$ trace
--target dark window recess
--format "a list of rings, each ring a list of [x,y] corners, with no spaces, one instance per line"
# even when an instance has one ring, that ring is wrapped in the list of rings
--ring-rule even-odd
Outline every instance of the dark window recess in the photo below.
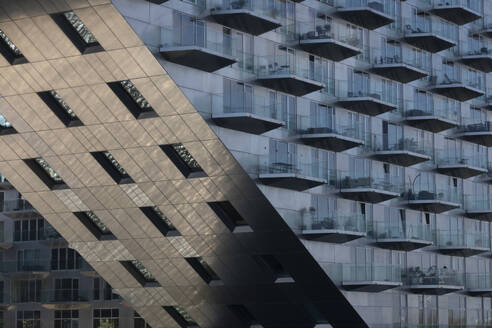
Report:
[[[174,236],[179,236],[180,234],[178,230],[174,226],[172,223],[157,206],[152,207],[141,207],[140,209],[145,215],[162,234],[167,237]]]
[[[137,119],[142,119],[146,118],[157,117],[158,115],[147,101],[130,80],[124,80],[126,81],[112,82],[108,83],[108,85],[120,100]]]
[[[195,178],[208,176],[206,174],[198,163],[184,146],[182,143],[176,143],[178,144],[160,145],[161,148],[166,154],[169,158],[181,172],[186,178]]]
[[[208,284],[212,286],[223,285],[223,283],[218,276],[203,258],[199,257],[193,257],[191,258],[185,258],[190,265],[204,281]]]
[[[184,309],[184,308],[177,306],[163,306],[163,308],[176,322],[181,328],[197,328],[199,327],[194,321],[191,317]]]
[[[112,178],[117,184],[122,184],[135,183],[132,179],[124,169],[112,155],[106,151],[101,152],[92,152],[91,154],[96,160],[103,168]]]
[[[140,261],[136,260],[132,260],[128,261],[119,261],[135,279],[144,287],[148,287],[159,286],[159,284],[150,272],[145,267]]]
[[[116,238],[112,233],[102,221],[91,211],[87,211],[85,212],[74,212],[74,214],[85,227],[99,240],[112,240]]]
[[[25,159],[23,160],[40,179],[52,190],[57,189],[67,189],[69,188],[61,178],[56,172],[44,159],[40,158],[34,158],[30,159]]]
[[[233,305],[227,305],[228,309],[243,323],[249,326],[258,324],[258,322],[254,316],[251,313],[244,305],[239,304],[235,304]]]
[[[97,52],[104,51],[103,47],[99,43],[92,33],[74,12],[68,12],[53,14],[51,16],[54,21],[82,54],[85,54]]]
[[[39,92],[38,95],[43,101],[52,111],[59,119],[65,126],[69,127],[78,126],[82,126],[83,124],[70,107],[61,97],[56,91],[53,90],[49,91]]]
[[[28,61],[22,53],[8,37],[1,29],[0,31],[0,52],[11,65],[27,63]]]
[[[0,135],[5,135],[17,133],[17,132],[13,127],[11,123],[6,120],[4,116],[0,115]]]
[[[266,255],[254,255],[253,257],[258,264],[265,270],[273,274],[275,278],[275,283],[290,283],[295,281],[290,274],[286,271],[282,265],[274,255]]]
[[[229,201],[220,201],[216,202],[209,202],[207,203],[210,207],[224,224],[228,227],[228,229],[235,233],[250,232],[254,231],[252,229],[246,221],[237,211]]]

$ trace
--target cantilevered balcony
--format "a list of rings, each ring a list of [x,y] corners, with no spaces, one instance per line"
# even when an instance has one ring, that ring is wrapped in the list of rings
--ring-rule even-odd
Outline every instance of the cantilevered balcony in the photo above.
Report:
[[[436,133],[450,129],[458,126],[459,117],[458,112],[456,107],[449,106],[442,102],[427,103],[426,101],[422,101],[422,102],[410,100],[405,102],[405,106],[403,110],[403,114],[406,124],[420,129]]]
[[[464,119],[462,125],[458,129],[457,137],[467,141],[488,147],[492,147],[492,123],[488,121],[477,121],[468,119]]]
[[[43,308],[54,310],[75,310],[89,308],[91,304],[90,302],[90,298],[92,290],[86,289],[42,289],[40,297],[40,302]]]
[[[259,178],[260,182],[266,185],[299,191],[303,191],[309,189],[328,183],[328,169],[324,170],[323,167],[328,167],[323,163],[312,161],[302,162],[300,158],[297,157],[289,159],[274,159],[269,156],[264,157],[260,155],[259,160]]]
[[[455,154],[448,151],[437,151],[438,155],[436,161],[437,165],[436,172],[450,176],[457,177],[465,179],[489,172],[488,171],[486,155],[475,152],[467,152],[463,154]]]
[[[335,94],[337,97],[337,105],[346,109],[368,115],[375,116],[396,109],[398,105],[398,99],[394,99],[389,95],[382,93],[382,84],[380,80],[371,79],[363,86],[355,83],[353,84],[348,84],[347,81],[336,81],[335,86]]]
[[[403,199],[408,202],[408,207],[420,211],[436,213],[441,213],[462,207],[461,206],[461,194],[458,188],[438,189],[431,188],[427,189],[422,187],[413,191],[410,189],[404,194]]]
[[[492,297],[492,275],[489,273],[466,273],[466,293],[472,296]]]
[[[0,270],[3,274],[8,276],[13,279],[43,279],[47,278],[50,274],[50,267],[51,261],[44,259],[31,259],[33,260],[15,261],[3,261],[0,265]]]
[[[408,17],[404,18],[403,41],[418,48],[432,53],[436,53],[450,48],[456,45],[455,35],[452,34],[452,29],[449,24],[442,21],[434,19],[430,16],[422,13],[413,18]]]
[[[412,225],[392,224],[384,222],[374,222],[373,233],[376,243],[379,247],[387,249],[405,251],[410,251],[432,245],[433,243],[433,238],[432,231],[429,225],[422,224],[418,225]]]
[[[303,219],[302,232],[302,236],[307,239],[318,241],[333,243],[345,243],[366,236],[366,223],[365,216],[357,214],[349,214],[345,215],[341,213],[335,212],[334,213],[330,213],[325,216],[320,213],[316,213],[312,216],[307,216]]]
[[[326,88],[323,82],[323,71],[320,63],[310,62],[308,56],[303,54],[295,55],[284,53],[284,54],[272,56],[265,56],[257,57],[256,62],[257,83],[265,87],[297,96],[302,96]]]
[[[329,120],[322,120],[312,116],[304,116],[298,117],[299,135],[300,139],[306,144],[315,147],[337,152],[344,151],[364,144],[364,137],[362,130],[355,125],[339,125],[334,116]]]
[[[466,101],[485,95],[483,82],[479,79],[465,77],[465,72],[461,71],[456,68],[454,72],[447,73],[435,70],[433,71],[433,75],[429,77],[429,90],[434,93],[460,101]]]
[[[370,53],[372,64],[371,72],[381,76],[398,82],[407,83],[420,79],[427,76],[431,64],[421,58],[417,58],[414,53],[412,53],[410,49],[400,47],[400,50],[398,54],[389,53],[380,48],[371,48]]]
[[[475,219],[492,222],[492,200],[488,199],[487,195],[465,195],[465,216]]]
[[[212,95],[212,119],[216,125],[231,129],[254,134],[261,134],[285,126],[284,118],[281,117],[282,111],[281,104],[274,102],[269,98],[255,95],[245,92],[238,92],[225,95]]]
[[[379,176],[368,174],[366,175],[361,172],[340,172],[339,177],[340,193],[342,197],[353,200],[372,203],[378,203],[398,197],[403,190],[402,187],[403,184],[402,177],[384,176]]]
[[[337,12],[338,16],[347,21],[367,29],[372,30],[390,24],[394,21],[394,17],[390,14],[390,10],[389,6],[385,6],[385,2],[380,0],[337,0],[336,2]]]
[[[13,200],[3,200],[3,208],[1,205],[0,208],[3,214],[13,219],[30,218],[30,217],[39,216],[36,211],[33,207],[27,200],[21,199],[17,199]]]
[[[481,12],[480,3],[479,1],[459,0],[432,0],[432,6],[429,11],[433,14],[458,25],[462,25],[467,24],[481,18],[482,17]]]
[[[488,38],[492,38],[492,17],[486,16],[485,16],[479,21],[475,22],[472,26],[473,26],[471,30],[474,34],[483,36]]]
[[[392,138],[386,134],[371,134],[370,139],[365,145],[369,152],[371,157],[379,161],[385,162],[407,167],[430,160],[432,155],[432,150],[431,145],[426,144],[425,140],[408,137],[403,137],[398,139]]]
[[[408,268],[404,278],[406,284],[411,292],[416,293],[430,295],[444,295],[446,294],[460,291],[464,289],[464,278],[462,273],[459,273],[445,266],[439,268],[435,265],[428,268],[421,269],[420,267],[414,267]]]
[[[490,238],[488,232],[466,232],[462,231],[438,231],[436,235],[437,237],[437,241],[438,251],[443,254],[455,256],[460,256],[467,257],[483,253],[490,252]]]
[[[299,37],[299,45],[301,49],[336,62],[358,55],[362,52],[362,44],[361,35],[355,33],[344,25],[332,21],[328,23],[324,22],[325,23],[310,23],[312,24],[302,23],[298,23]]]
[[[359,265],[355,264],[348,264],[343,266],[343,272],[342,285],[346,290],[366,292],[379,292],[398,287],[402,285],[401,274],[401,267],[394,265],[383,265],[367,263]]]
[[[489,42],[472,38],[468,38],[465,42],[461,42],[459,47],[456,51],[455,55],[457,56],[459,61],[465,65],[477,70],[487,73],[492,72],[492,50]]]
[[[192,21],[190,17],[190,22],[184,27],[181,28],[161,27],[161,44],[160,52],[165,59],[171,62],[209,72],[215,71],[235,63],[237,60],[232,47],[233,39],[230,35],[224,34],[222,30],[218,30],[211,28],[204,22],[200,21]]]
[[[264,0],[209,0],[207,4],[210,17],[218,23],[225,26],[254,35],[259,35],[275,29],[281,26],[281,2],[274,0],[270,1]]]

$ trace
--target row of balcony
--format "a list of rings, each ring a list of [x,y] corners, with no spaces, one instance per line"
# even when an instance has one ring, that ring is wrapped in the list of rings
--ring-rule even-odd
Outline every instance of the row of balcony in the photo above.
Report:
[[[56,270],[51,268],[53,264],[50,260],[38,259],[28,259],[30,260],[18,261],[4,261],[0,262],[0,273],[11,278],[37,277],[40,279],[44,279],[50,276],[52,272],[58,272],[67,270],[70,271],[78,271],[87,275],[91,275],[95,272],[90,265],[85,261],[81,259],[75,260],[77,262],[70,263],[66,263],[66,268],[58,266]]]

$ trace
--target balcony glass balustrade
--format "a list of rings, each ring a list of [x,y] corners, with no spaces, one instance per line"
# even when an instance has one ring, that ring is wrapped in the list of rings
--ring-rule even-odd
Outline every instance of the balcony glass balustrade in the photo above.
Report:
[[[402,83],[408,83],[427,76],[430,69],[430,61],[422,56],[418,56],[412,49],[399,46],[392,46],[388,44],[385,50],[379,47],[370,48],[370,55],[372,67],[371,71],[383,77]]]
[[[418,183],[413,190],[411,186],[407,186],[403,199],[407,201],[409,207],[417,210],[436,213],[440,213],[451,210],[456,209],[461,207],[461,190],[458,188],[448,187],[450,188],[435,188],[431,186],[418,186]]]
[[[451,48],[457,44],[457,26],[438,19],[434,19],[429,15],[423,14],[403,18],[403,40],[408,43],[418,48],[432,53],[436,53]]]
[[[341,18],[354,24],[371,30],[390,24],[395,21],[389,3],[381,0],[336,0],[337,13]]]
[[[452,231],[441,230],[436,233],[437,239],[437,244],[441,253],[449,255],[464,256],[466,257],[490,251],[490,238],[488,232],[474,232]]]
[[[408,268],[405,273],[404,278],[405,283],[412,292],[433,295],[442,295],[458,291],[463,289],[465,284],[464,281],[464,274],[445,266],[438,268],[436,265],[427,268],[413,267]]]
[[[488,273],[466,273],[466,292],[473,296],[484,296],[488,297],[492,296],[492,274]]]
[[[407,100],[405,103],[403,110],[403,115],[407,124],[415,127],[421,129],[436,133],[439,132],[456,127],[458,125],[459,117],[459,107],[443,101]]]
[[[492,147],[492,123],[489,121],[483,121],[471,118],[462,118],[462,123],[458,129],[458,137],[467,141],[471,142],[488,147]]]
[[[338,172],[340,192],[343,198],[366,202],[377,203],[398,197],[403,190],[403,177],[399,176],[383,175],[379,175],[370,173],[358,172],[340,171]]]
[[[468,217],[486,221],[492,221],[492,200],[487,197],[483,195],[465,195],[464,199],[465,215]]]
[[[302,232],[303,237],[319,241],[323,241],[333,243],[343,243],[366,236],[366,220],[364,215],[354,213],[350,214],[346,214],[337,212],[327,213],[325,214],[316,212],[311,215],[305,215],[303,219]]]
[[[485,89],[484,76],[478,73],[459,68],[459,66],[451,70],[446,69],[444,70],[433,70],[432,74],[429,78],[429,86],[431,91],[438,94],[460,101],[465,101],[485,95]]]
[[[442,174],[466,179],[481,174],[487,173],[487,159],[485,153],[471,152],[467,151],[462,154],[457,154],[447,150],[436,150],[436,157],[437,171]]]
[[[486,73],[492,72],[492,46],[488,40],[484,38],[476,38],[468,37],[468,38],[459,43],[459,47],[455,49],[455,56],[457,56],[460,62],[472,68],[480,71]]]
[[[411,224],[380,222],[374,222],[372,229],[373,238],[375,239],[378,246],[389,249],[409,251],[432,245],[433,241],[433,232],[430,225],[426,224]]]
[[[481,2],[474,0],[431,0],[431,13],[432,13],[458,25],[463,25],[477,20],[482,17],[481,12]]]
[[[367,263],[368,264],[344,264],[342,275],[343,275],[342,282],[343,287],[348,290],[371,292],[377,292],[401,286],[402,285],[401,268],[396,265],[383,265]]]

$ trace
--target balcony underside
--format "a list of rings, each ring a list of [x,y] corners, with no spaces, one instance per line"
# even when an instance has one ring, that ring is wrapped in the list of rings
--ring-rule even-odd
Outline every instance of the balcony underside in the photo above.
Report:
[[[302,230],[302,236],[306,239],[323,242],[336,243],[344,243],[360,238],[367,236],[365,232],[361,232],[341,230],[333,229],[318,229],[314,230]]]
[[[169,0],[147,0],[150,2],[157,4],[161,4],[166,2]]]
[[[470,218],[478,219],[479,220],[492,222],[492,209],[484,209],[482,210],[474,210],[466,211],[465,215]]]
[[[463,56],[460,61],[464,64],[470,67],[486,73],[492,72],[492,56],[490,55],[466,55],[468,56]]]
[[[443,6],[441,7],[437,6],[430,10],[433,14],[458,25],[463,25],[474,21],[481,18],[481,15],[473,10],[467,8],[463,6],[455,5],[457,6]]]
[[[484,95],[484,92],[479,89],[468,86],[461,83],[453,83],[449,84],[442,84],[431,87],[431,91],[444,96],[450,98],[460,101],[465,101],[473,99]]]
[[[452,165],[438,165],[437,172],[446,175],[460,178],[465,179],[482,174],[487,173],[487,169],[479,168],[481,167],[476,167],[465,164],[454,164]]]
[[[375,116],[386,112],[391,111],[397,108],[396,106],[390,103],[376,99],[380,96],[374,98],[361,96],[362,97],[356,97],[342,98],[337,101],[338,105],[349,110],[368,115]]]
[[[281,26],[281,24],[278,20],[257,13],[248,9],[231,9],[225,10],[212,8],[209,15],[218,23],[225,26],[251,34],[256,36],[275,29]]]
[[[227,128],[253,134],[262,134],[271,130],[284,126],[285,124],[284,122],[271,118],[267,117],[263,117],[256,114],[244,112],[242,113],[227,113],[213,114],[212,119],[216,125]]]
[[[54,310],[71,310],[86,309],[90,307],[91,305],[89,302],[85,301],[62,301],[58,302],[56,301],[52,301],[54,302],[44,303],[43,302],[42,307],[47,309]]]
[[[478,33],[481,33],[479,34],[488,38],[492,38],[492,29],[491,27],[487,27],[483,29]]]
[[[449,129],[454,128],[458,125],[457,122],[439,117],[430,115],[428,116],[423,115],[421,116],[407,116],[405,120],[408,125],[421,129],[435,133],[441,132]]]
[[[378,64],[373,66],[372,70],[374,73],[392,80],[397,81],[403,83],[408,83],[419,79],[427,76],[429,74],[423,70],[404,63],[396,63],[394,64]]]
[[[425,284],[427,285],[413,285],[409,287],[409,290],[414,293],[420,294],[437,295],[443,295],[463,290],[463,286],[451,285],[441,285],[437,284],[433,285],[429,285]]]
[[[369,292],[381,292],[390,289],[396,288],[401,286],[402,284],[401,282],[383,281],[357,281],[353,282],[349,281],[345,281],[341,283],[345,289],[350,291]]]
[[[434,33],[415,33],[406,35],[403,39],[405,42],[418,48],[432,53],[436,53],[450,48],[456,45],[456,43],[449,39],[440,36]]]
[[[466,291],[469,295],[479,297],[477,296],[486,297],[492,297],[492,288],[477,288],[475,289],[467,289]]]
[[[364,188],[342,188],[340,191],[342,197],[353,200],[372,203],[378,203],[392,199],[400,196],[400,194],[395,192],[388,191],[380,189],[368,188]]]
[[[381,239],[379,237],[376,243],[379,247],[387,249],[405,251],[410,251],[418,249],[429,246],[433,244],[431,241],[409,238],[395,238]]]
[[[344,151],[364,144],[364,141],[359,139],[349,137],[334,133],[307,133],[300,136],[301,140],[306,144],[311,146],[328,150],[338,152]]]
[[[181,46],[179,47],[164,47],[160,49],[160,52],[165,59],[171,62],[189,67],[195,68],[207,72],[212,72],[233,64],[237,61],[235,58],[204,48],[196,46]]]
[[[455,203],[441,200],[408,200],[408,206],[413,209],[426,212],[438,213],[442,213],[448,211],[459,208],[460,204]]]
[[[489,248],[476,247],[458,246],[440,246],[438,250],[441,253],[447,255],[464,257],[468,257],[488,252],[490,252]]]
[[[299,191],[304,191],[327,183],[328,182],[324,179],[314,177],[310,177],[295,173],[264,173],[259,175],[259,179],[263,184],[271,186]]]
[[[380,10],[383,10],[382,5],[376,2],[373,3],[369,2],[367,7],[341,8],[339,8],[337,12],[340,17],[345,20],[354,24],[365,28],[371,30],[393,23],[394,19],[381,11],[371,8],[371,5],[381,6]]]
[[[488,147],[492,147],[492,131],[484,131],[482,132],[465,132],[461,134],[458,135],[461,139],[474,143]]]
[[[293,74],[285,73],[287,74],[277,74],[269,76],[263,76],[258,78],[257,81],[262,86],[282,92],[297,96],[302,96],[322,89],[326,86],[324,84],[316,81],[300,77]]]
[[[331,38],[320,38],[318,39],[304,39],[299,41],[300,48],[307,52],[312,53],[321,57],[337,62],[357,55],[361,53],[360,49],[356,47],[340,41],[335,40]]]
[[[376,160],[389,163],[407,167],[430,160],[431,158],[430,156],[410,151],[403,151],[396,150],[392,151],[379,151],[375,152],[372,156]]]

